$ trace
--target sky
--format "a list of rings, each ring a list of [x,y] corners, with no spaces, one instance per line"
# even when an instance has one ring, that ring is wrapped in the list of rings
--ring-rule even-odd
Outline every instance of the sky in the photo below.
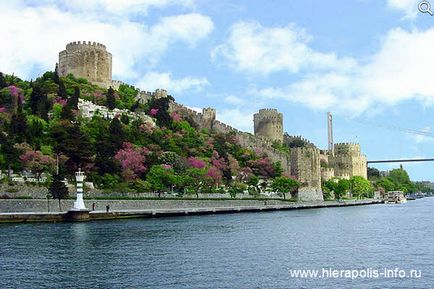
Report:
[[[333,113],[335,142],[358,142],[369,159],[434,158],[434,17],[418,12],[418,0],[355,0],[351,1],[331,0],[212,0],[75,0],[65,1],[43,0],[0,0],[0,71],[14,74],[24,79],[34,79],[47,70],[53,70],[59,53],[67,43],[74,41],[95,41],[103,43],[113,55],[113,77],[147,91],[164,88],[179,102],[193,108],[212,107],[217,108],[217,118],[241,130],[253,132],[253,114],[261,108],[276,108],[284,114],[284,130],[291,135],[302,135],[322,149],[327,148],[327,111]],[[413,180],[434,180],[434,162],[403,164]],[[396,168],[400,164],[384,164],[374,166],[384,171]],[[409,132],[424,132],[426,136]]]

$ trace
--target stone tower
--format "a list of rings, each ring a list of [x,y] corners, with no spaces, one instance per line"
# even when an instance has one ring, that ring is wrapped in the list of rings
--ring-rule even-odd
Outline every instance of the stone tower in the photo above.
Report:
[[[213,129],[213,125],[215,120],[216,120],[216,110],[213,108],[209,108],[203,108],[202,111],[202,126],[211,130]]]
[[[334,145],[334,156],[329,155],[328,159],[329,167],[334,168],[334,172],[335,176],[339,177],[354,176],[361,176],[367,179],[367,161],[366,156],[361,153],[361,149],[359,144],[353,143],[339,143]]]
[[[65,76],[71,73],[76,77],[80,78],[84,78],[90,81],[92,83],[107,88],[111,86],[112,78],[112,57],[111,53],[107,51],[105,46],[102,44],[94,42],[79,41],[77,42],[73,42],[66,45],[66,49],[59,53],[59,76]]]
[[[283,142],[283,115],[276,110],[278,109],[260,109],[258,113],[254,114],[254,135],[259,136],[265,137],[271,140],[276,141]]]

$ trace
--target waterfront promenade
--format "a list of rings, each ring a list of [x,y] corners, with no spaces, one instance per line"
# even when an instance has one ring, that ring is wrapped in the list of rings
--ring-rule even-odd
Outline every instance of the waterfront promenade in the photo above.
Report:
[[[80,221],[107,220],[133,218],[151,218],[192,215],[223,214],[249,212],[306,209],[334,207],[369,205],[382,203],[382,200],[350,200],[346,201],[304,202],[297,203],[283,202],[279,204],[268,204],[262,201],[257,201],[253,204],[243,201],[236,203],[238,205],[231,205],[229,200],[225,206],[225,201],[217,201],[214,205],[200,206],[196,206],[202,201],[192,201],[184,202],[184,207],[175,208],[135,209],[110,210],[109,212],[102,210],[92,211],[84,218]],[[64,212],[8,212],[0,213],[0,223],[40,222],[53,222],[72,221],[66,211]],[[127,201],[130,202],[138,202],[136,201]],[[185,207],[189,204],[193,205]]]

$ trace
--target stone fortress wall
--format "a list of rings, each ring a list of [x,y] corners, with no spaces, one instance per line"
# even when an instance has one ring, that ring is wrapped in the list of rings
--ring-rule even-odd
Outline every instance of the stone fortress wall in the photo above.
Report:
[[[242,146],[266,153],[272,161],[280,161],[283,169],[285,173],[295,177],[303,184],[299,191],[299,199],[307,201],[323,199],[321,184],[322,181],[326,181],[336,177],[344,179],[349,179],[354,176],[361,176],[367,179],[367,162],[366,157],[361,153],[360,144],[348,143],[334,144],[335,151],[333,156],[327,151],[321,151],[312,143],[308,140],[300,136],[291,136],[286,133],[282,135],[279,139],[283,139],[284,143],[291,143],[297,146],[290,148],[290,154],[274,149],[272,146],[277,140],[275,136],[277,130],[269,129],[273,132],[271,137],[267,136],[262,133],[255,135],[240,131],[228,125],[216,120],[216,111],[212,108],[204,108],[201,113],[177,103],[172,103],[171,110],[187,116],[200,128],[204,128],[214,131],[224,133],[234,133]],[[265,110],[274,114],[278,110]]]
[[[112,85],[112,54],[106,50],[106,47],[102,44],[96,42],[84,41],[80,41],[76,42],[72,42],[66,45],[66,49],[60,52],[59,55],[58,71],[60,76],[65,76],[72,73],[75,77],[85,78],[94,84],[107,88]]]
[[[329,166],[334,168],[334,174],[336,177],[347,178],[347,177],[360,176],[367,178],[367,160],[366,156],[361,153],[361,149],[359,144],[355,143],[339,143],[334,145],[334,155],[328,155],[328,160]]]
[[[201,129],[208,129],[209,131],[213,131],[221,133],[234,133],[238,140],[241,146],[247,147],[257,151],[266,153],[272,161],[280,161],[282,165],[282,169],[289,174],[291,171],[291,161],[289,155],[277,150],[272,147],[273,141],[265,138],[257,137],[249,133],[241,131],[217,120],[216,117],[216,111],[212,108],[204,108],[201,113],[175,102],[172,102],[169,109],[189,118],[195,125]]]
[[[238,140],[241,146],[250,148],[257,151],[266,153],[272,161],[280,161],[284,173],[295,177],[303,183],[298,194],[298,199],[304,201],[323,200],[321,185],[321,177],[319,155],[319,150],[314,147],[308,147],[292,148],[290,154],[274,149],[272,146],[275,141],[266,137],[253,135],[249,133],[241,131],[217,120],[215,109],[209,108],[204,108],[201,113],[174,102],[171,102],[170,111],[175,111],[184,116],[188,116],[199,128],[222,133],[234,133]]]
[[[299,198],[305,201],[323,200],[323,196],[321,186],[320,154],[318,149],[314,147],[301,147],[297,148],[291,148],[291,175],[295,175],[302,185],[299,191]]]
[[[316,147],[311,141],[307,139],[302,136],[294,136],[290,135],[287,133],[285,133],[283,137],[284,143],[289,145],[290,144],[302,144],[303,147]]]
[[[283,128],[283,114],[277,111],[277,109],[260,109],[259,112],[254,114],[254,134],[258,136],[262,136],[270,139],[276,141],[283,142],[283,135],[284,137]]]
[[[187,117],[199,128],[222,133],[234,133],[242,146],[250,148],[258,152],[265,152],[272,161],[280,161],[285,173],[296,177],[303,183],[298,196],[300,200],[322,200],[321,180],[331,179],[335,176],[346,178],[357,175],[367,177],[366,157],[362,155],[358,144],[336,144],[334,156],[327,152],[321,153],[314,144],[300,136],[291,136],[283,132],[283,114],[274,109],[261,109],[253,118],[255,135],[240,131],[216,119],[216,110],[212,108],[204,108],[201,113],[175,102],[171,102],[170,110]],[[103,44],[93,42],[80,41],[67,44],[65,50],[59,53],[59,76],[65,76],[70,73],[77,77],[85,78],[97,85],[108,88],[112,86],[116,89],[124,83],[120,81],[112,80],[112,56]],[[163,89],[158,89],[154,92],[141,91],[135,99],[141,103],[145,103],[154,98],[163,98],[168,96],[167,91]],[[275,142],[287,144],[292,144],[289,154],[272,148]],[[89,114],[96,109],[88,105]],[[325,166],[320,165],[324,162]]]

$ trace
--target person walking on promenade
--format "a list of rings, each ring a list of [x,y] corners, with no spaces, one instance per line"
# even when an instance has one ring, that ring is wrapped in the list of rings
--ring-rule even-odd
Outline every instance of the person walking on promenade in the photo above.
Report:
[[[92,211],[94,211],[96,206],[95,202],[93,202],[92,205]]]
[[[106,208],[106,212],[109,212],[110,208],[110,207],[107,203]]]

